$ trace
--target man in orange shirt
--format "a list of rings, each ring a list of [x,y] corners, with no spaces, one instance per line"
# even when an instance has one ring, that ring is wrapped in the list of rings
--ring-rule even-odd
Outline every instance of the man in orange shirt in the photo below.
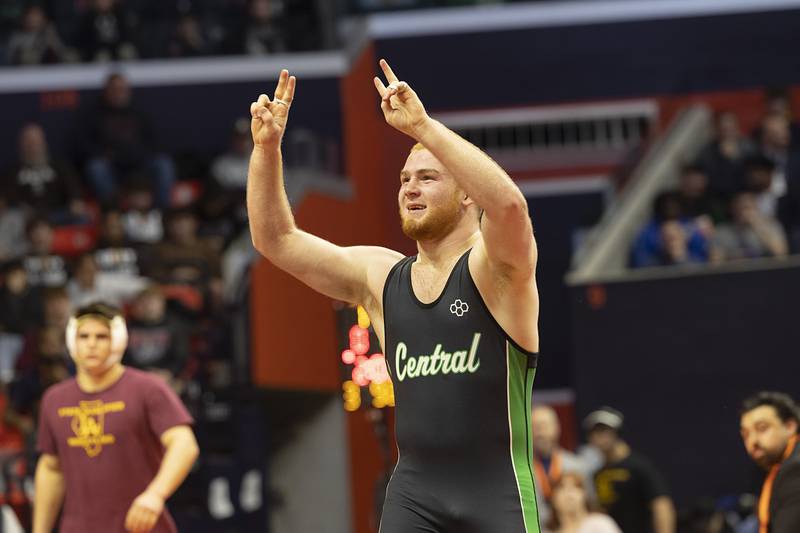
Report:
[[[741,434],[747,452],[756,463],[768,472],[762,490],[758,507],[759,533],[795,533],[800,531],[800,448],[797,444],[800,424],[800,411],[792,398],[783,393],[763,391],[745,400],[741,412]]]

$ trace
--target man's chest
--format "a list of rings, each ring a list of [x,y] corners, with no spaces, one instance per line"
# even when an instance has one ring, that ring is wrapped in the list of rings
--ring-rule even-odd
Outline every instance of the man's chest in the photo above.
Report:
[[[53,407],[50,418],[59,453],[91,458],[97,457],[111,449],[128,445],[138,439],[144,429],[143,424],[144,420],[142,407],[139,402],[121,398],[106,398],[102,399],[63,401]]]

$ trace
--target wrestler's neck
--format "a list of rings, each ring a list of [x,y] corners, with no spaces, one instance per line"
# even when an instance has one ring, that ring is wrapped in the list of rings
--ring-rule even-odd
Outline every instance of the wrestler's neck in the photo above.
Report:
[[[125,368],[121,363],[116,363],[109,368],[101,372],[89,372],[78,368],[76,379],[79,387],[83,392],[90,393],[100,392],[107,389],[116,383],[123,375]]]
[[[459,257],[476,244],[481,234],[479,229],[476,229],[474,225],[469,225],[463,224],[458,226],[450,233],[440,239],[424,241],[417,241],[418,255],[416,263],[421,266],[432,266],[438,269],[451,266],[453,259]]]

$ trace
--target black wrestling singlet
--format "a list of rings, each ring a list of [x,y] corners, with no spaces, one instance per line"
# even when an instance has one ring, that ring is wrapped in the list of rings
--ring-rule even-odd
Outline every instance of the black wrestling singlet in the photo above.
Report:
[[[468,268],[469,251],[458,260],[438,300],[423,305],[413,293],[410,268],[417,257],[407,257],[394,266],[387,279],[383,295],[386,361],[393,383],[396,402],[396,432],[399,460],[388,486],[379,533],[540,533],[531,462],[531,395],[537,355],[524,350],[514,343],[491,316],[477,289]]]

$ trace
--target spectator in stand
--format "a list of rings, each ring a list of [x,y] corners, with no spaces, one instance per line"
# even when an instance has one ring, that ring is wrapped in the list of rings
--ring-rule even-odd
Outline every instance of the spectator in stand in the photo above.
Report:
[[[234,191],[243,195],[246,188],[249,162],[253,146],[250,131],[250,119],[240,118],[235,121],[227,151],[214,159],[211,166],[211,175],[219,186],[228,191]]]
[[[211,283],[220,282],[221,271],[220,250],[213,242],[199,237],[198,232],[199,222],[194,212],[189,208],[172,210],[167,219],[167,238],[155,247],[151,264],[152,277],[164,283],[186,284],[204,291]]]
[[[46,389],[68,377],[70,372],[63,331],[53,326],[45,326],[37,334],[37,350],[33,358],[33,365],[25,371],[21,372],[9,386],[9,408],[6,414],[9,423],[19,429],[22,434],[28,438],[33,437],[38,411],[39,403]]]
[[[740,130],[737,117],[732,111],[722,111],[715,118],[715,138],[707,145],[698,158],[697,165],[704,169],[708,177],[708,187],[712,195],[721,197],[725,201],[737,190],[742,186],[744,175],[744,161],[755,152],[755,146],[747,137],[743,136]]]
[[[155,206],[152,192],[148,186],[140,182],[131,186],[126,199],[126,209],[122,216],[122,222],[127,240],[135,245],[154,245],[162,240],[164,233],[161,210]]]
[[[19,131],[18,162],[8,171],[3,184],[4,194],[9,201],[39,215],[46,216],[55,225],[87,222],[89,216],[87,207],[81,196],[81,187],[72,167],[67,163],[51,159],[44,131],[38,124],[28,123]]]
[[[623,417],[621,413],[609,407],[604,407],[589,414],[583,422],[590,443],[602,452],[605,458],[605,464],[595,475],[595,489],[600,504],[624,532],[649,533],[675,533],[675,509],[663,478],[646,457],[632,450],[619,434],[623,424]]]
[[[753,195],[758,209],[763,215],[771,218],[776,217],[778,210],[779,197],[776,193],[775,181],[776,173],[776,165],[771,159],[761,154],[755,154],[746,161],[745,166],[745,179],[743,185],[742,190],[749,192]],[[778,187],[778,189],[786,189],[783,187]]]
[[[553,512],[549,528],[552,533],[622,533],[613,519],[606,515],[595,511],[590,499],[584,477],[580,474],[573,472],[567,472],[558,479],[553,486],[552,502]]]
[[[710,236],[713,231],[713,225],[725,218],[724,204],[714,197],[708,189],[708,178],[703,168],[697,165],[688,165],[682,169],[679,179],[679,183],[677,191],[681,205],[681,211],[682,215],[693,221],[698,229],[706,237]]]
[[[126,77],[119,73],[114,73],[107,78],[101,100],[88,118],[86,138],[88,142],[86,149],[89,155],[87,166],[87,178],[99,200],[106,206],[114,204],[121,188],[126,184],[143,176],[152,182],[156,205],[161,208],[169,206],[172,187],[176,179],[174,164],[169,157],[157,151],[150,119],[148,115],[132,104],[132,92]]]
[[[247,215],[245,201],[245,192],[250,154],[252,150],[252,139],[250,133],[250,123],[248,119],[241,118],[235,122],[231,135],[228,150],[214,159],[211,166],[211,177],[198,207],[204,224],[201,234],[221,236],[224,244],[228,244],[247,223]]]
[[[24,259],[24,263],[29,282],[35,286],[55,287],[65,285],[68,279],[68,275],[64,258],[52,253],[53,229],[49,222],[43,218],[34,218],[28,223],[26,231],[30,248]]]
[[[66,288],[69,295],[72,306],[76,308],[85,306],[97,301],[105,301],[119,308],[130,299],[144,287],[145,280],[141,278],[135,279],[122,279],[99,272],[93,253],[85,253],[78,258],[75,265],[73,278],[69,281]]]
[[[49,21],[43,8],[35,3],[26,7],[22,15],[20,28],[11,35],[8,42],[7,51],[8,63],[14,65],[33,65],[57,63],[76,59],[75,54],[64,45],[54,25]]]
[[[282,8],[281,4],[272,0],[249,0],[247,10],[247,16],[240,19],[240,25],[231,29],[225,47],[227,52],[233,54],[266,55],[281,53],[287,51],[286,37],[283,32],[285,24],[282,18]]]
[[[5,195],[0,195],[0,261],[10,260],[21,256],[27,251],[26,230],[26,218],[24,212],[16,206],[10,206]]]
[[[775,113],[784,116],[790,124],[789,127],[792,145],[796,147],[800,142],[800,123],[795,118],[792,108],[791,94],[788,88],[782,87],[777,88],[771,88],[766,90],[764,95],[765,99],[765,114]],[[754,135],[757,139],[760,135],[760,127],[755,130]]]
[[[736,194],[731,203],[731,222],[719,226],[715,233],[714,240],[715,248],[719,250],[725,260],[730,260],[760,257],[778,257],[785,256],[788,252],[788,248],[786,236],[782,227],[776,219],[763,214],[758,208],[754,195],[747,191]]]
[[[194,57],[211,55],[212,48],[200,22],[196,16],[192,14],[184,14],[179,18],[167,48],[169,57]]]
[[[533,463],[540,521],[545,524],[551,515],[551,507],[554,488],[563,476],[573,473],[582,478],[581,486],[584,488],[587,475],[587,469],[583,462],[574,454],[560,447],[561,426],[556,412],[552,407],[544,405],[538,405],[532,408],[531,419],[531,424],[533,444]]]
[[[0,322],[8,333],[25,334],[33,324],[41,323],[43,311],[41,290],[30,285],[24,265],[19,259],[6,263],[3,267],[3,274],[4,282],[0,290]]]
[[[707,262],[714,257],[709,245],[708,239],[693,220],[683,216],[680,196],[674,192],[664,192],[657,196],[654,203],[654,218],[642,230],[633,245],[631,263],[634,268],[652,266],[658,266]]]
[[[791,125],[788,116],[781,112],[772,112],[767,114],[763,120],[759,139],[761,152],[774,163],[773,179],[769,191],[779,204],[777,215],[787,227],[793,226],[797,219],[797,200],[800,195],[800,147],[792,141]]]
[[[95,260],[99,271],[108,276],[112,276],[122,282],[128,281],[135,282],[140,278],[139,251],[127,237],[122,213],[117,209],[107,210],[103,215],[100,227],[100,235],[95,252]]]
[[[176,390],[183,390],[181,375],[185,368],[189,355],[189,328],[180,318],[169,310],[164,293],[159,286],[153,285],[140,292],[133,303],[128,321],[129,335],[129,342],[125,360],[127,365],[137,368],[156,372],[166,378]]]
[[[133,36],[135,29],[135,18],[122,5],[122,1],[112,0],[91,0],[91,7],[83,16],[77,38],[81,54],[84,61],[95,62],[104,62],[116,60],[127,60],[136,58],[138,53],[133,41]]]

